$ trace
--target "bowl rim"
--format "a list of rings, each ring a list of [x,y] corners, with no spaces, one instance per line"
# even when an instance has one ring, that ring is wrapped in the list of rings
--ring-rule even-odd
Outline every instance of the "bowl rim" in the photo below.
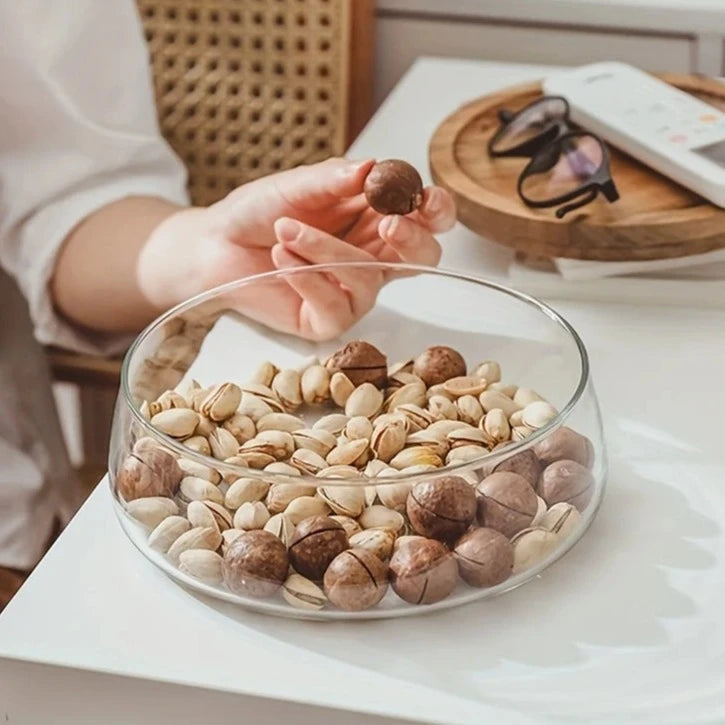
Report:
[[[590,381],[589,357],[583,341],[572,325],[559,313],[538,298],[502,284],[478,276],[444,268],[393,262],[364,261],[326,263],[278,269],[237,279],[202,292],[174,306],[148,324],[136,337],[123,358],[120,380],[120,391],[135,423],[149,436],[162,442],[164,446],[183,457],[241,478],[265,479],[269,482],[302,483],[312,486],[391,485],[405,483],[413,484],[439,475],[461,475],[484,466],[492,466],[530,448],[564,423],[579,402]],[[567,332],[578,350],[581,367],[580,378],[570,398],[553,419],[523,440],[511,443],[498,451],[488,451],[478,458],[452,465],[446,465],[436,470],[396,476],[328,478],[302,473],[298,476],[276,473],[227,463],[185,447],[182,442],[163,433],[152,425],[141,413],[131,394],[129,377],[131,362],[145,340],[168,321],[201,304],[242,286],[293,274],[328,271],[349,267],[403,273],[405,277],[426,274],[477,284],[508,296],[535,309]]]

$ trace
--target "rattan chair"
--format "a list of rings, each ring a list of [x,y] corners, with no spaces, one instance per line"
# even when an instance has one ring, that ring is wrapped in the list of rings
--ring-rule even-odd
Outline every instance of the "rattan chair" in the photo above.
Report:
[[[189,193],[194,204],[207,206],[240,184],[272,172],[342,154],[367,120],[371,109],[374,0],[137,0],[150,52],[158,116],[162,132],[189,170]],[[100,464],[105,458],[113,399],[118,385],[120,362],[49,349],[48,354],[55,379],[79,384],[85,460]]]

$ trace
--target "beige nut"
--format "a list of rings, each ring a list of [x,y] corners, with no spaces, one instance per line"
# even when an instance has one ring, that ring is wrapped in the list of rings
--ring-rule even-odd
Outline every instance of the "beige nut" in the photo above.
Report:
[[[349,419],[343,431],[342,435],[349,441],[354,440],[365,439],[370,440],[373,430],[373,424],[367,417],[361,416],[356,416]]]
[[[472,376],[482,378],[486,380],[489,386],[494,383],[500,382],[501,378],[501,368],[499,362],[487,360],[477,365],[471,374]]]
[[[208,439],[213,456],[218,459],[223,461],[232,456],[236,453],[239,447],[237,439],[227,430],[223,428],[218,428],[208,436]]]
[[[447,438],[451,449],[467,446],[474,446],[487,447],[488,436],[481,430],[468,425],[469,426],[461,427],[448,433]]]
[[[150,530],[155,528],[161,521],[168,517],[178,513],[178,506],[172,499],[164,497],[144,497],[129,501],[125,507],[128,514],[144,526]]]
[[[214,551],[202,549],[189,549],[180,553],[178,567],[180,571],[207,584],[219,584],[222,580],[222,557]]]
[[[271,386],[273,391],[278,399],[284,407],[286,411],[294,411],[302,404],[301,377],[299,373],[293,369],[283,369],[275,377]]]
[[[240,450],[238,453],[223,462],[230,465],[256,469],[263,469],[270,464],[275,462],[275,457],[269,453],[262,450]],[[236,474],[225,474],[225,480],[229,480],[230,476],[236,476]]]
[[[299,469],[285,462],[276,461],[269,464],[263,469],[266,472],[282,476],[293,477],[298,477],[302,474]]]
[[[458,420],[475,426],[479,424],[484,414],[483,409],[477,397],[472,395],[464,395],[456,400],[455,405],[458,412]]]
[[[270,488],[269,483],[261,479],[251,478],[239,478],[230,485],[226,492],[224,499],[224,504],[228,509],[235,510],[239,508],[243,503],[248,502],[260,501],[265,498]]]
[[[292,433],[305,428],[305,422],[300,418],[291,414],[274,412],[263,416],[257,423],[257,432],[272,431],[280,431]]]
[[[215,422],[203,415],[199,414],[199,420],[194,431],[194,435],[208,437],[217,429],[217,425]]]
[[[341,413],[334,413],[322,417],[313,424],[313,430],[323,430],[337,436],[344,430],[349,417]]]
[[[460,464],[478,459],[487,454],[487,449],[479,445],[470,444],[468,445],[462,445],[451,449],[447,455],[445,461],[446,465]]]
[[[558,535],[543,528],[527,528],[516,534],[511,540],[514,551],[514,560],[513,573],[516,574],[532,567],[548,556],[557,546],[560,540]]]
[[[352,486],[344,486],[336,485],[318,488],[317,495],[324,501],[335,514],[357,518],[362,512],[365,506],[365,501],[364,488],[358,485]]]
[[[151,418],[151,424],[158,430],[173,438],[184,439],[192,436],[199,421],[199,415],[195,411],[187,409],[169,409],[158,413]]]
[[[304,449],[298,449],[289,457],[289,463],[294,467],[298,469],[304,474],[311,475],[315,475],[320,471],[328,467],[327,461],[312,450]]]
[[[522,425],[534,430],[543,427],[553,420],[558,414],[557,410],[547,402],[543,401],[535,401],[527,404],[522,413]]]
[[[371,383],[364,383],[352,391],[345,404],[345,414],[350,417],[361,416],[372,418],[376,416],[381,410],[383,403],[383,393]]]
[[[422,407],[427,405],[426,387],[423,382],[411,382],[393,391],[384,401],[384,410],[387,412],[395,411],[400,405],[411,404]]]
[[[292,573],[283,584],[281,590],[283,599],[291,606],[299,609],[311,611],[319,610],[323,608],[327,602],[327,598],[321,588],[310,580],[296,573]]]
[[[481,421],[481,428],[487,444],[492,447],[500,443],[510,440],[511,431],[511,427],[504,411],[500,409],[491,409]]]
[[[221,545],[222,539],[221,534],[215,528],[209,527],[193,528],[179,536],[168,549],[167,555],[172,562],[178,565],[179,558],[182,552],[192,549],[206,549],[214,551]]]
[[[386,424],[376,424],[373,431],[370,444],[371,449],[375,456],[382,461],[387,463],[403,449],[406,443],[407,433],[407,424],[398,419],[394,419]]]
[[[193,501],[211,500],[222,505],[224,498],[219,488],[215,485],[206,480],[192,476],[187,476],[181,480],[178,496],[180,501],[187,504]]]
[[[250,392],[243,392],[241,402],[237,409],[237,414],[250,418],[255,424],[263,417],[273,412],[284,412],[279,410],[281,406],[274,408],[267,402],[260,397]]]
[[[336,446],[326,457],[326,461],[329,466],[342,465],[350,465],[356,462],[368,449],[369,443],[367,439],[360,439],[346,442]]]
[[[468,395],[477,396],[481,394],[487,387],[487,382],[480,378],[473,376],[460,376],[448,380],[443,383],[444,390],[455,399]]]
[[[221,474],[216,469],[193,460],[181,457],[177,462],[182,471],[186,475],[204,479],[214,484],[219,484],[222,479]]]
[[[381,484],[376,487],[377,497],[384,506],[404,513],[409,492],[412,488],[412,484],[406,483],[398,484]]]
[[[357,478],[360,476],[360,472],[355,466],[347,465],[333,465],[321,470],[316,473],[316,477],[321,478]]]
[[[459,413],[456,404],[447,397],[440,395],[432,395],[428,401],[428,410],[439,419],[444,418],[450,420],[458,420]]]
[[[305,519],[316,516],[323,516],[329,514],[330,510],[326,502],[317,496],[304,496],[293,499],[287,507],[284,512],[289,519],[295,526]]]
[[[527,406],[531,403],[540,401],[545,402],[545,399],[532,389],[524,387],[518,387],[512,395],[513,401],[523,408]]]
[[[236,412],[222,423],[222,427],[233,435],[239,445],[240,445],[253,438],[256,434],[256,427],[254,422],[249,416]]]
[[[242,529],[236,529],[232,528],[222,532],[221,534],[222,538],[221,550],[223,556],[226,552],[226,550],[237,538],[245,533]]]
[[[431,465],[437,467],[444,465],[441,457],[428,447],[422,446],[415,446],[413,447],[404,449],[393,457],[390,462],[391,467],[401,469],[416,465]]]
[[[254,502],[245,502],[237,509],[234,515],[233,522],[234,528],[245,530],[251,530],[263,528],[270,518],[270,513],[266,506],[259,500]]]
[[[516,385],[500,382],[489,384],[487,390],[493,391],[500,392],[512,399],[513,399],[518,389]]]
[[[350,517],[341,515],[332,515],[329,517],[342,525],[349,539],[353,535],[363,530],[362,528],[356,520]]]
[[[293,433],[294,441],[297,449],[304,449],[312,451],[321,457],[325,458],[337,444],[336,436],[326,430],[310,428],[304,428]]]
[[[448,434],[452,432],[466,427],[468,424],[462,422],[457,420],[445,420],[437,421],[429,426],[425,431],[428,436],[442,442],[447,440]]]
[[[271,486],[267,495],[266,501],[266,505],[269,511],[274,514],[283,512],[294,499],[304,496],[314,496],[317,487],[304,484],[284,483],[276,483]]]
[[[331,376],[330,383],[330,395],[334,403],[339,407],[344,408],[350,396],[355,389],[355,387],[351,380],[343,372],[336,372]]]
[[[388,376],[390,377],[394,376],[398,373],[403,372],[408,373],[412,373],[413,368],[414,364],[414,359],[404,359],[393,364],[389,366],[388,371]]]
[[[444,457],[450,448],[450,444],[446,438],[436,435],[431,436],[426,429],[408,435],[406,442],[406,447],[417,446],[423,446],[429,449],[438,455]]]
[[[259,384],[267,387],[271,386],[273,380],[279,370],[274,364],[268,361],[265,361],[260,364],[255,372],[250,379],[250,383],[255,384]]]
[[[240,387],[233,383],[225,382],[213,387],[201,404],[199,412],[214,421],[219,422],[224,420],[234,414],[241,401],[242,393]]]
[[[389,529],[367,529],[353,535],[349,540],[351,548],[361,548],[369,551],[374,554],[380,559],[384,561],[391,558],[396,537],[394,533]]]
[[[166,553],[172,544],[183,534],[190,530],[191,525],[185,517],[176,515],[172,515],[162,520],[153,530],[149,535],[148,544],[150,548],[162,553]]]
[[[581,520],[581,515],[577,508],[571,504],[565,502],[561,502],[553,505],[542,515],[536,524],[536,518],[532,524],[546,529],[559,536],[560,540],[566,538],[579,527]]]
[[[316,405],[325,403],[330,398],[330,381],[331,377],[327,368],[320,364],[316,364],[306,368],[302,374],[301,381],[301,391],[304,402],[310,405]]]
[[[284,545],[288,547],[294,534],[295,529],[295,525],[287,515],[283,513],[277,513],[272,516],[264,526],[264,530],[271,533],[281,540]]]
[[[187,508],[187,517],[190,523],[194,527],[215,527],[221,532],[231,528],[233,524],[233,517],[225,507],[212,501],[191,501]]]
[[[396,412],[404,415],[408,422],[408,431],[413,432],[425,429],[437,420],[434,414],[419,405],[408,403],[397,405]]]
[[[202,436],[193,436],[183,441],[183,445],[189,449],[206,456],[211,456],[211,448],[207,439]]]
[[[479,401],[486,413],[494,409],[502,409],[508,418],[521,407],[510,398],[500,391],[486,390],[479,395]]]
[[[382,505],[373,505],[366,508],[358,519],[359,524],[365,529],[388,529],[397,535],[403,531],[405,527],[405,520],[403,516],[400,512],[390,509]]]

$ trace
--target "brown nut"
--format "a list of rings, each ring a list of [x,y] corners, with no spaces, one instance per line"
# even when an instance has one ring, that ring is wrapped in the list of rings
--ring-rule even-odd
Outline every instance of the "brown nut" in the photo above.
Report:
[[[458,578],[458,568],[455,558],[445,545],[436,540],[412,538],[394,553],[390,563],[391,584],[397,595],[409,603],[418,604],[430,604],[444,599],[455,589]]]
[[[289,546],[290,563],[298,573],[314,581],[321,581],[326,570],[333,559],[348,548],[348,540],[343,527],[340,523],[326,516],[314,516],[302,520],[297,526]]]
[[[527,449],[508,458],[499,463],[490,472],[511,472],[519,475],[526,479],[534,489],[537,485],[542,468],[537,457],[531,449]]]
[[[479,495],[477,516],[479,525],[495,529],[509,538],[530,525],[539,508],[536,493],[526,479],[516,473],[508,472],[496,472],[485,478],[479,483],[476,489]]]
[[[408,495],[406,507],[409,520],[416,533],[446,542],[453,542],[467,530],[476,515],[477,503],[475,491],[465,480],[457,476],[443,476],[416,484]]]
[[[489,587],[494,586],[506,580],[512,572],[514,560],[514,553],[512,544],[503,534],[493,529],[483,527],[474,529],[465,534],[456,542],[454,553],[458,565],[460,577],[470,585],[476,587]]]
[[[584,510],[589,502],[594,484],[594,478],[590,471],[578,462],[571,460],[559,460],[546,467],[540,477],[537,489],[540,495],[549,506],[561,502],[570,503],[580,511]]]
[[[183,472],[173,456],[159,447],[149,439],[142,438],[136,444],[133,450],[123,462],[116,475],[116,487],[120,496],[127,502],[141,497],[165,497],[172,498],[175,494],[183,477]]]
[[[590,469],[594,462],[594,449],[590,440],[586,437],[567,427],[560,427],[534,446],[534,451],[543,467],[560,460],[572,460]]]
[[[376,163],[369,172],[364,183],[364,193],[368,202],[373,209],[381,214],[394,214],[405,215],[411,213],[421,205],[423,198],[423,185],[421,177],[415,168],[403,160],[390,159]]]
[[[464,358],[454,349],[444,346],[431,346],[416,358],[413,369],[414,374],[421,378],[428,387],[443,383],[449,379],[466,375],[466,364]]]
[[[371,552],[364,549],[354,548],[340,553],[330,564],[324,575],[324,587],[327,597],[335,606],[347,611],[361,611],[377,605],[386,594],[388,586],[388,566]]]
[[[227,547],[223,557],[222,568],[224,582],[233,593],[260,598],[268,597],[275,593],[287,577],[289,562],[287,551],[283,543],[270,532],[262,530],[253,530],[244,533],[234,539]]]
[[[370,343],[359,340],[355,340],[348,343],[336,352],[327,360],[325,366],[330,373],[343,372],[356,388],[367,381],[381,389],[385,388],[387,381],[387,357]]]

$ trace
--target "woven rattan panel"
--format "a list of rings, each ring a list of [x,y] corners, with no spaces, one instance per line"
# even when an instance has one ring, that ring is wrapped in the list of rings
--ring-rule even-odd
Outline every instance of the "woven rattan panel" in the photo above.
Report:
[[[189,170],[189,188],[194,204],[210,204],[241,183],[280,169],[320,160],[344,152],[347,112],[347,71],[350,37],[350,0],[137,0],[150,50],[159,119],[163,133]]]

